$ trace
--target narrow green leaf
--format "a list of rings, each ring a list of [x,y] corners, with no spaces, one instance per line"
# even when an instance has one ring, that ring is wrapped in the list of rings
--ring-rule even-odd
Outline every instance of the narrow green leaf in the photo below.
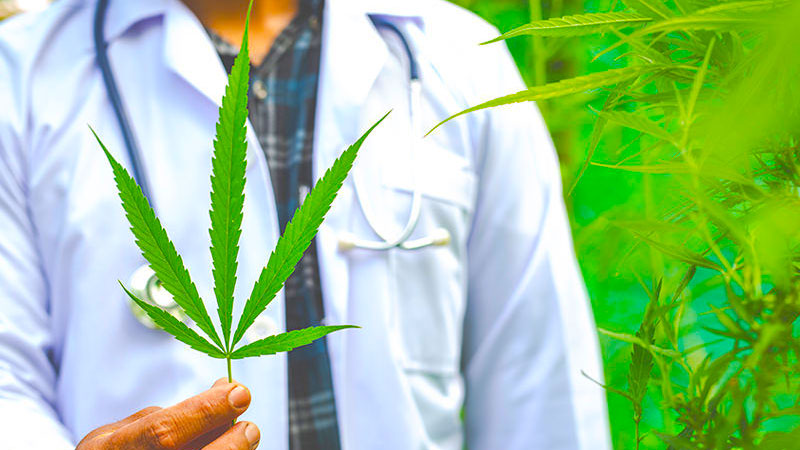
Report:
[[[791,2],[783,0],[750,0],[748,1],[742,1],[730,2],[705,8],[694,12],[694,15],[727,13],[728,14],[751,14],[757,12],[767,11],[786,6]]]
[[[689,128],[694,120],[694,112],[699,96],[700,91],[705,81],[711,57],[716,40],[715,36],[711,40],[705,53],[704,59],[700,69],[697,73],[693,82],[689,98],[686,104],[686,116],[684,122],[688,124],[684,133],[688,135]]]
[[[732,168],[725,166],[706,164],[700,167],[692,166],[683,162],[668,162],[653,164],[628,164],[624,165],[616,164],[608,164],[593,162],[590,165],[606,168],[640,173],[659,174],[668,174],[672,175],[681,174],[693,174],[701,177],[712,178],[718,178],[744,184],[753,182],[745,177],[735,172]]]
[[[676,301],[689,284],[694,277],[696,273],[697,266],[692,264],[682,278],[672,297],[673,301]]]
[[[749,334],[747,330],[737,321],[730,317],[726,312],[727,308],[724,310],[713,305],[709,305],[711,311],[716,317],[719,322],[727,332],[738,335],[748,336]],[[749,340],[744,338],[742,339]]]
[[[647,42],[637,39],[631,39],[629,35],[623,33],[615,29],[610,30],[619,40],[615,45],[628,44],[631,48],[630,55],[635,57],[650,64],[658,64],[667,65],[673,63],[668,54],[664,54],[655,49]],[[595,61],[601,56],[612,49],[610,47],[598,53],[591,60]],[[622,54],[614,59],[619,61],[625,57]],[[628,92],[629,95],[637,94],[639,92]]]
[[[655,355],[655,354],[672,358],[677,358],[682,357],[680,353],[674,350],[663,348],[646,342],[638,336],[635,336],[628,333],[621,333],[612,331],[602,328],[598,328],[598,332],[603,335],[605,335],[613,339],[640,346]]]
[[[306,345],[333,332],[344,329],[360,327],[348,325],[342,325],[340,326],[318,326],[295,330],[271,336],[241,347],[233,352],[231,356],[232,359],[242,359],[242,358],[275,354],[281,352],[288,352],[295,348]]]
[[[595,152],[598,146],[604,129],[608,122],[604,117],[599,117],[595,122],[589,140],[589,144],[587,154],[576,175],[568,191],[566,196],[570,197],[591,163]],[[618,103],[627,92],[633,80],[628,80],[618,84],[609,95],[606,99],[601,111],[608,111]]]
[[[141,300],[133,294],[120,282],[120,284],[128,296],[152,319],[155,324],[178,340],[188,345],[192,348],[208,355],[214,358],[222,359],[226,357],[223,352],[186,325],[162,309]]]
[[[598,115],[612,123],[644,133],[664,141],[676,144],[674,137],[668,131],[658,124],[649,119],[645,116],[639,113],[622,111],[596,111]]]
[[[762,18],[757,16],[734,16],[719,14],[703,14],[680,17],[676,17],[654,23],[633,33],[632,38],[641,37],[650,34],[677,31],[703,30],[722,31],[735,30],[752,27],[758,25],[765,25],[769,23]]]
[[[669,9],[664,4],[662,0],[623,0],[623,3],[638,12],[645,15],[656,18],[666,18],[672,15]]]
[[[137,245],[166,290],[173,296],[175,301],[198,326],[207,335],[222,349],[222,344],[193,282],[174,246],[139,187],[124,167],[115,160],[95,132],[90,128],[105,154],[112,168],[121,201]]]
[[[244,334],[275,296],[292,272],[311,242],[350,170],[361,146],[370,133],[387,117],[388,112],[339,157],[306,197],[302,204],[297,210],[280,238],[266,265],[262,271],[245,306],[232,341],[232,346],[239,342]]]
[[[248,114],[247,104],[250,62],[248,44],[249,15],[248,13],[240,51],[233,65],[219,111],[212,163],[211,188],[211,207],[210,212],[211,226],[209,230],[213,267],[214,289],[225,347],[229,349],[232,324],[233,297],[236,280],[238,244],[241,233],[242,214],[244,195],[247,144],[246,139],[246,121]]]
[[[642,234],[634,232],[633,234],[646,242],[656,249],[663,253],[680,261],[697,266],[716,270],[722,272],[723,270],[718,264],[692,252],[682,247],[671,245],[656,241]]]
[[[701,328],[713,334],[725,337],[730,339],[743,341],[748,342],[752,344],[754,340],[753,336],[743,332],[735,330],[719,329],[707,326],[704,326]]]
[[[620,390],[608,385],[604,384],[588,375],[585,371],[581,370],[581,374],[586,378],[595,384],[604,389],[608,391],[619,395],[629,400],[633,401],[630,395],[626,392]]]
[[[652,21],[654,19],[634,13],[616,12],[608,13],[593,13],[573,15],[536,21],[516,28],[482,44],[483,45],[492,43],[522,35],[528,35],[552,37],[575,36],[592,34],[607,31],[613,27],[622,28],[638,25]]]
[[[426,135],[428,135],[445,123],[455,118],[469,113],[488,108],[522,102],[543,100],[578,93],[635,79],[644,74],[667,70],[669,66],[657,65],[642,65],[610,70],[577,77],[543,85],[532,87],[522,91],[485,102],[457,113],[442,121],[432,128]]]

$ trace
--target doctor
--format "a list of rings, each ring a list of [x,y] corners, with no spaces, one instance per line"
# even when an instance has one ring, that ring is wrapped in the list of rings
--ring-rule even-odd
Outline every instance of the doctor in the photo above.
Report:
[[[143,264],[118,201],[108,165],[85,125],[91,124],[120,161],[139,170],[151,200],[205,299],[213,299],[207,236],[211,144],[232,43],[239,43],[246,1],[134,0],[61,0],[42,13],[15,17],[0,25],[0,449],[51,450],[78,449],[178,448],[245,449],[257,444],[270,449],[490,449],[604,449],[609,447],[604,393],[581,374],[603,378],[592,317],[571,244],[554,152],[539,114],[531,104],[478,112],[454,121],[422,140],[427,127],[470,105],[522,88],[520,77],[504,45],[476,46],[498,32],[471,14],[440,0],[256,1],[251,34],[252,76],[246,197],[237,286],[251,287],[283,226],[309,186],[362,131],[390,108],[395,112],[372,134],[297,274],[259,320],[260,337],[308,323],[357,324],[363,329],[338,333],[292,354],[234,362],[237,384],[211,383],[225,368],[136,319],[116,280],[128,281]],[[121,122],[99,63],[105,52],[127,120]],[[128,126],[139,150],[133,153],[121,127]],[[244,412],[238,425],[225,432],[228,422]]]

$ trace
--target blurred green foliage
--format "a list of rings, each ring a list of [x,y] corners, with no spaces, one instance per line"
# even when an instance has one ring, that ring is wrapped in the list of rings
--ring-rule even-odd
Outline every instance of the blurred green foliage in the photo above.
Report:
[[[531,99],[548,98],[539,102],[559,152],[576,247],[601,332],[613,438],[616,448],[719,449],[723,448],[800,449],[798,344],[800,305],[800,149],[800,26],[800,2],[773,0],[671,0],[501,1],[457,0],[505,31],[517,29],[507,42],[528,84],[535,87],[516,96]],[[557,98],[547,95],[578,84],[589,93]],[[617,82],[602,82],[606,74],[616,75]],[[486,106],[515,100],[507,97]]]

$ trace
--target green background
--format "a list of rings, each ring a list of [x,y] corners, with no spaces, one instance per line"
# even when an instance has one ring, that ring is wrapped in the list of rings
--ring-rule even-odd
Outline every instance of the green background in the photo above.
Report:
[[[552,100],[539,105],[555,143],[559,155],[566,202],[572,225],[577,255],[591,299],[596,322],[599,327],[633,334],[638,328],[648,301],[648,295],[639,282],[652,286],[652,280],[643,280],[660,261],[651,261],[651,255],[638,253],[636,241],[628,234],[608,223],[613,220],[641,218],[647,211],[652,198],[670,198],[667,186],[649,185],[650,181],[640,174],[590,166],[572,192],[568,193],[585,158],[592,129],[596,116],[589,107],[601,108],[605,94],[601,92]],[[611,53],[592,62],[593,57],[615,40],[609,37],[591,36],[580,38],[555,39],[545,38],[539,43],[526,36],[506,41],[527,84],[536,85],[624,66],[619,53]],[[457,4],[473,11],[503,32],[537,19],[589,12],[607,11],[611,2],[592,0],[556,0],[534,1],[512,0],[452,0]],[[607,385],[621,388],[627,385],[628,368],[631,360],[631,346],[600,335]],[[610,393],[608,397],[612,437],[616,448],[630,448],[635,440],[632,406],[627,399]],[[593,160],[601,162],[613,160],[631,140],[622,128],[611,128],[605,132]],[[643,422],[658,426],[664,418],[658,416],[660,409],[646,407]]]

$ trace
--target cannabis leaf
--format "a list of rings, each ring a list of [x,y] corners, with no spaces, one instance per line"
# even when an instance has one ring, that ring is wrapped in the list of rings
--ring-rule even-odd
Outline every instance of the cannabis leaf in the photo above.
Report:
[[[342,325],[338,326],[318,326],[295,330],[271,336],[241,347],[231,354],[231,359],[239,359],[247,357],[275,354],[275,353],[288,351],[294,348],[311,343],[315,340],[332,332],[348,328],[359,328],[349,325]]]
[[[637,37],[648,34],[667,32],[678,30],[684,31],[705,30],[717,31],[722,30],[736,30],[759,25],[766,26],[769,22],[762,17],[752,15],[748,16],[742,16],[722,14],[710,14],[706,13],[693,16],[677,17],[657,22],[636,32],[633,36]]]
[[[564,80],[540,86],[535,86],[519,92],[491,100],[466,109],[453,115],[434,126],[427,134],[431,133],[446,122],[465,114],[484,109],[510,104],[531,101],[538,101],[586,91],[636,79],[645,74],[674,69],[664,65],[641,65],[609,70]]]
[[[163,286],[173,297],[176,303],[209,339],[204,337],[160,307],[138,298],[123,286],[126,293],[159,327],[190,347],[212,357],[228,360],[228,380],[232,379],[230,360],[290,351],[339,330],[356,327],[350,325],[316,326],[270,336],[236,349],[235,346],[281,288],[310,244],[350,170],[361,146],[367,137],[388,114],[382,118],[340,156],[310,192],[287,226],[259,277],[245,306],[232,340],[234,291],[243,211],[247,145],[246,130],[249,65],[248,35],[251,0],[240,51],[231,70],[219,113],[212,161],[210,227],[209,232],[215,295],[223,340],[213,324],[182,260],[140,188],[124,167],[117,162],[93,130],[94,135],[110,163],[123,208],[138,246]]]
[[[212,161],[210,227],[211,252],[213,267],[214,289],[218,305],[218,312],[226,350],[230,348],[230,334],[232,323],[233,294],[236,281],[237,258],[243,207],[247,145],[246,140],[246,121],[248,114],[247,104],[250,64],[248,43],[249,17],[248,13],[241,50],[235,59],[219,112],[219,120],[216,126],[216,138],[214,142],[214,155]]]
[[[609,13],[588,13],[536,21],[513,29],[493,39],[482,44],[488,44],[522,35],[528,35],[556,37],[585,35],[609,30],[613,27],[622,28],[643,24],[654,20],[635,13],[619,12]]]

